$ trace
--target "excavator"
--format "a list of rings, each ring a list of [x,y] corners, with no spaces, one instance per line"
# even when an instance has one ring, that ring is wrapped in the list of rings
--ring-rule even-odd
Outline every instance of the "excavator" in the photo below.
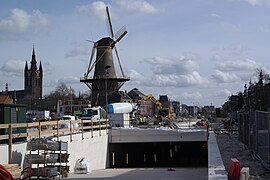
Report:
[[[154,98],[155,97],[151,94],[145,96],[140,100],[139,101],[139,105],[141,101],[142,102],[145,102],[149,100],[151,100],[156,106],[158,111],[157,116],[157,118],[160,122],[168,120],[171,121],[173,120],[173,118],[169,109],[170,108],[162,108],[162,106],[161,102]]]

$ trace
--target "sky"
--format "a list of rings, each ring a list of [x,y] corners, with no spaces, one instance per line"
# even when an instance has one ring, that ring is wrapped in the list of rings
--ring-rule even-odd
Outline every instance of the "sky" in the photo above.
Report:
[[[131,78],[120,90],[129,91],[135,87],[145,94],[152,94],[158,99],[160,95],[168,95],[169,99],[179,101],[184,104],[201,106],[208,105],[222,106],[230,95],[243,91],[245,83],[256,82],[256,69],[263,69],[266,73],[270,73],[270,0],[165,0],[112,0],[104,1],[70,0],[59,0],[55,1],[35,0],[1,0],[0,12],[0,90],[4,90],[7,82],[10,90],[19,90],[24,88],[24,70],[25,62],[30,63],[33,45],[38,63],[42,62],[44,74],[43,95],[50,94],[61,82],[75,89],[76,93],[89,91],[87,86],[79,81],[88,68],[90,54],[93,44],[85,40],[97,41],[109,35],[106,22],[105,7],[109,7],[114,32],[118,31],[122,26],[126,26],[128,33],[120,42],[116,44],[125,75]],[[116,72],[120,76],[119,64],[114,56]]]

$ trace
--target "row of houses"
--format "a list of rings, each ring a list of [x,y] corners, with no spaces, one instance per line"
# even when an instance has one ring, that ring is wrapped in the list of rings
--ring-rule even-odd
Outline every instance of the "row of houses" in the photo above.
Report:
[[[27,106],[27,110],[46,111],[50,111],[52,118],[56,117],[60,114],[65,115],[78,115],[81,113],[82,109],[87,107],[91,107],[91,96],[85,97],[81,97],[80,95],[77,97],[73,96],[67,97],[35,99],[27,99],[23,98],[15,99],[14,96],[9,96],[7,92],[0,96],[3,100],[0,103],[9,104],[24,104]],[[128,92],[126,91],[119,91],[120,98],[120,102],[126,102],[135,104],[144,97],[147,96],[139,90],[136,87]],[[167,96],[168,95],[160,95],[159,101],[160,100],[164,106],[170,108],[170,111],[179,114],[180,110],[180,102],[175,101],[171,102]],[[155,114],[155,104],[150,100],[145,103],[150,105],[148,106],[144,106],[142,112],[148,112],[151,114]]]

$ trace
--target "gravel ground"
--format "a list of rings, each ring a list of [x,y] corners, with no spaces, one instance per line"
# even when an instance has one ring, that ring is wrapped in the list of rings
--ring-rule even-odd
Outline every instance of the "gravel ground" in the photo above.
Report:
[[[237,135],[217,134],[216,133],[216,137],[220,151],[223,161],[224,165],[227,171],[230,164],[230,160],[231,158],[235,158],[239,160],[241,168],[244,167],[249,167],[250,175],[251,175],[251,179],[258,180],[256,179],[265,180],[269,180],[270,178],[270,172],[265,169],[263,165],[257,160],[254,157],[249,149],[242,143],[238,141],[238,137]]]

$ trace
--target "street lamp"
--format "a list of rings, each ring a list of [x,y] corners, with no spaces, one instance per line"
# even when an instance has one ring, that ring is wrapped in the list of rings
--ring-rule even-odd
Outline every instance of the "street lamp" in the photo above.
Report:
[[[112,66],[107,65],[106,67],[105,65],[105,77],[106,75],[105,82],[105,97],[106,111],[106,130],[108,130],[107,127],[108,111],[108,100],[107,89],[107,85],[108,73],[108,69]]]

